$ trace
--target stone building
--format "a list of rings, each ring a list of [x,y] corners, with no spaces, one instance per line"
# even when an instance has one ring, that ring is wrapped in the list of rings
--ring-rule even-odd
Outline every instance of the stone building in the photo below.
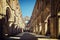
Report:
[[[2,30],[4,30],[2,31],[4,35],[11,35],[11,34],[16,34],[19,33],[21,31],[20,28],[24,28],[25,27],[25,25],[22,18],[22,12],[21,13],[20,4],[19,4],[18,0],[0,0],[0,21],[2,19],[4,20],[1,23],[2,23],[2,26],[0,26],[0,27],[3,27],[3,29]],[[21,26],[22,23],[22,26]],[[1,24],[0,25],[1,25]]]
[[[60,0],[36,0],[36,3],[34,8],[33,11],[31,18],[29,22],[29,25],[31,29],[29,30],[32,30],[34,33],[42,35],[47,35],[51,37],[52,38],[57,38],[60,34]]]

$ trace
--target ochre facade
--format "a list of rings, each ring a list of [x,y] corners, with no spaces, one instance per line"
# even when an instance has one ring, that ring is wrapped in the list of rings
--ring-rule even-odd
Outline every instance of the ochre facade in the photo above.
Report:
[[[60,35],[60,0],[36,0],[36,3],[32,14],[31,18],[29,22],[29,25],[31,29],[29,29],[33,31],[31,32],[38,34],[43,35],[47,36],[46,35],[51,37],[52,38],[58,38]]]
[[[10,35],[13,34],[11,35],[16,34],[23,31],[20,29],[22,29],[25,27],[25,23],[23,22],[21,9],[20,10],[20,5],[18,1],[19,0],[0,0],[0,20],[3,20],[1,21],[2,25],[3,26],[0,26],[1,27],[3,27],[2,31],[3,29],[3,34],[6,35]],[[0,23],[0,25],[1,25],[1,24]]]

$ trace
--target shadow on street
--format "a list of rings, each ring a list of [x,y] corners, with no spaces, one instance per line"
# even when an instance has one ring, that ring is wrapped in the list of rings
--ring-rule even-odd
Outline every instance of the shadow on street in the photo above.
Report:
[[[37,38],[33,35],[26,33],[24,33],[20,39],[21,40],[37,40]]]
[[[29,33],[21,33],[23,34],[18,34],[18,36],[7,37],[6,40],[38,40],[35,36]]]

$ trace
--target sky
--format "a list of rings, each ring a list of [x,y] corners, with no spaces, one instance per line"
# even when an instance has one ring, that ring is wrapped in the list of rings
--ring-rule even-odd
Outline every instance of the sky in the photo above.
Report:
[[[22,13],[23,18],[24,17],[27,16],[31,17],[34,7],[36,0],[19,0],[20,6]]]

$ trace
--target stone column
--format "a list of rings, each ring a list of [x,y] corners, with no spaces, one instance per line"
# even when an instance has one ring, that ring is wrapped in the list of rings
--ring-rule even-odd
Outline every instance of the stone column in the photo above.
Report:
[[[36,23],[36,34],[38,34],[38,27]]]
[[[52,38],[56,38],[57,36],[57,32],[58,34],[57,29],[57,2],[58,4],[57,0],[51,0],[51,15],[50,24],[50,28],[51,36]]]
[[[50,21],[50,28],[51,38],[56,38],[57,36],[57,27],[56,22],[56,18],[51,18]]]
[[[41,35],[42,30],[42,26],[40,22],[39,27],[39,32]]]
[[[35,25],[33,28],[33,33],[35,33]]]
[[[45,22],[45,35],[47,32],[47,27],[48,24],[47,20],[49,19],[46,19]]]
[[[45,23],[42,23],[42,35],[45,35]]]
[[[39,28],[40,30],[40,25],[38,25],[38,34],[40,34]]]
[[[36,24],[35,26],[35,34],[36,32]]]

